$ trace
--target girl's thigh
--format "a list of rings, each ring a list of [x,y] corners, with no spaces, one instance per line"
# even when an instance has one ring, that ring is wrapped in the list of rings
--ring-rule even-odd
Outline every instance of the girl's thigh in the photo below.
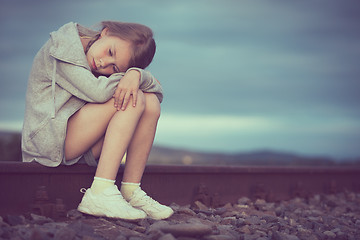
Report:
[[[65,158],[69,160],[73,159],[81,155],[94,146],[101,144],[108,125],[111,119],[116,112],[114,105],[114,100],[110,99],[108,102],[101,104],[89,103],[85,105],[78,111],[68,119],[66,138],[65,141]]]

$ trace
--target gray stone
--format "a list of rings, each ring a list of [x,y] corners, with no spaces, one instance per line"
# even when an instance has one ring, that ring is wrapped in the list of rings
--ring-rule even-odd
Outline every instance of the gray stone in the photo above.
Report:
[[[196,216],[196,213],[194,211],[187,207],[181,207],[177,210],[177,214],[178,213],[186,214],[192,216]]]
[[[35,228],[33,229],[32,230],[32,234],[31,232],[30,240],[46,240],[51,239],[49,235],[45,232],[43,231],[39,228]]]
[[[19,235],[20,239],[30,239],[31,235],[31,230],[29,230],[29,225],[19,225],[13,230],[15,230],[14,232],[18,237]],[[2,237],[1,229],[0,230],[0,237],[1,235]],[[0,238],[1,240],[1,237]]]
[[[123,227],[130,229],[135,229],[133,228],[137,225],[136,224],[129,222],[128,222],[124,220],[117,220],[116,223],[117,224]]]
[[[146,232],[148,233],[146,235],[147,239],[152,240],[157,240],[165,234],[159,230],[154,230],[150,232]]]
[[[30,215],[32,220],[32,223],[40,225],[51,222],[52,222],[54,221],[50,218],[43,216],[31,213]]]
[[[257,225],[261,223],[261,221],[260,217],[256,216],[251,216],[245,219],[245,223],[251,225]]]
[[[73,229],[78,235],[86,236],[84,235],[90,235],[90,236],[94,234],[94,228],[90,225],[82,221],[78,220],[77,221],[70,223],[68,226],[69,229]]]
[[[336,234],[334,232],[330,231],[324,231],[323,233],[327,238],[334,239],[336,238]]]
[[[145,233],[147,229],[146,227],[142,226],[136,226],[131,230],[137,231],[135,232]]]
[[[203,211],[207,211],[209,208],[203,203],[199,201],[195,201],[194,204],[196,208]]]
[[[259,236],[255,235],[245,234],[244,233],[243,240],[258,240]]]
[[[72,220],[83,219],[86,217],[80,212],[76,209],[71,209],[73,210],[69,210],[66,215],[67,217],[68,218]]]
[[[149,219],[141,219],[137,221],[137,224],[140,226],[146,227],[146,228],[150,226],[150,224],[148,220]]]
[[[166,234],[160,237],[159,240],[176,240],[176,239],[172,234],[168,233],[169,234]]]
[[[161,231],[165,233],[170,233],[174,236],[177,237],[182,236],[191,237],[195,237],[207,235],[211,233],[212,232],[212,228],[206,225],[202,224],[193,224],[186,223],[182,224],[178,224],[161,227]]]
[[[236,223],[236,227],[240,227],[246,225],[245,219],[243,218],[238,218]]]
[[[143,238],[138,236],[131,236],[127,239],[130,240],[143,240]]]
[[[196,215],[201,219],[205,219],[203,220],[208,219],[208,215],[205,214],[201,212]]]
[[[62,228],[57,231],[54,237],[54,240],[71,240],[75,239],[77,232],[75,230],[68,227],[66,228]]]
[[[249,226],[250,225],[245,225],[243,226],[238,229],[241,233],[250,234],[251,232]]]
[[[171,208],[176,212],[176,211],[180,209],[181,206],[175,203],[172,203],[168,206]]]
[[[72,239],[95,240],[113,239],[120,240],[130,239],[135,240],[139,239],[154,240],[162,239],[193,240],[197,239],[212,240],[232,239],[251,240],[255,239],[260,240],[295,240],[299,239],[314,240],[328,239],[351,240],[360,239],[360,194],[349,193],[345,192],[331,196],[324,195],[312,197],[308,199],[298,198],[274,203],[261,200],[253,201],[245,198],[239,199],[239,204],[227,204],[222,208],[203,210],[195,210],[197,214],[187,206],[171,205],[177,210],[171,218],[159,221],[150,218],[132,222],[105,218],[100,218],[84,215],[74,210],[68,212],[66,221],[56,222],[49,218],[33,214],[22,216],[6,216],[0,217],[0,239]],[[204,228],[205,232],[199,231],[199,227]],[[335,206],[329,207],[329,202]]]
[[[358,219],[355,221],[355,225],[359,227],[360,227],[360,219]]]
[[[254,204],[255,207],[262,206],[266,204],[266,201],[263,199],[257,199]]]
[[[252,202],[251,201],[249,198],[245,197],[240,197],[242,198],[239,198],[237,202],[239,203],[237,204],[243,205],[247,205]]]
[[[219,223],[223,220],[222,219],[219,215],[214,215],[216,216],[211,216],[207,219],[215,223]]]
[[[11,226],[21,225],[26,223],[25,217],[21,215],[17,216],[19,215],[7,215],[4,217],[4,221],[10,225]]]
[[[153,224],[147,228],[147,229],[146,233],[148,233],[156,231],[161,231],[162,228],[169,226],[169,223],[163,220],[159,221],[158,221]]]
[[[238,211],[234,210],[229,210],[231,211],[228,211],[223,214],[222,215],[223,218],[228,217],[241,217],[242,215],[242,213]]]
[[[144,238],[145,234],[138,232],[119,225],[114,222],[116,221],[103,218],[90,218],[80,221],[85,225],[80,228],[84,231],[88,226],[92,229],[88,231],[92,231],[97,234],[97,235],[106,239],[114,239],[120,235],[123,235],[127,237],[127,238],[135,236],[140,238]]]
[[[234,225],[234,227],[237,223],[238,222],[236,217],[226,217],[222,219],[221,224],[228,225]]]
[[[210,235],[205,237],[204,236],[204,240],[235,240],[237,239],[233,236],[225,235]]]
[[[279,222],[279,218],[275,216],[269,215],[265,215],[261,217],[263,218],[261,219],[263,219],[267,222],[274,223]]]
[[[283,207],[279,206],[275,208],[275,212],[276,216],[277,216],[281,217],[285,215],[285,212]]]
[[[297,236],[288,234],[286,233],[277,232],[273,232],[272,237],[273,240],[299,240],[299,238]]]
[[[218,208],[214,210],[214,214],[216,215],[220,215],[224,214],[227,210],[226,208]]]
[[[127,240],[127,237],[123,235],[121,235],[121,234],[117,236],[115,240]]]

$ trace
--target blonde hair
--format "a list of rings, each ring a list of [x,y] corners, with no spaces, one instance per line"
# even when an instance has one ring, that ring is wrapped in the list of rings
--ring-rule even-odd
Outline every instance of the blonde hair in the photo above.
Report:
[[[132,49],[132,56],[129,63],[129,67],[136,67],[144,69],[151,63],[156,51],[156,44],[154,39],[152,30],[148,27],[144,25],[136,23],[131,23],[112,21],[104,21],[100,23],[103,31],[106,27],[108,30],[108,34],[111,36],[115,36],[120,38],[131,43]],[[95,41],[99,39],[101,33],[98,33],[91,39],[86,48],[85,52],[87,52],[91,46]]]

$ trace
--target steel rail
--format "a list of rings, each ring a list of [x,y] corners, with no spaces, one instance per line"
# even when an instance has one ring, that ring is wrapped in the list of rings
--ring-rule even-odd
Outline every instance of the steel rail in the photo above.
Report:
[[[167,204],[174,202],[180,205],[191,204],[198,200],[211,207],[218,207],[228,202],[236,203],[239,198],[244,196],[254,199],[260,198],[269,201],[276,201],[285,200],[295,197],[308,197],[315,194],[332,193],[343,191],[360,191],[360,167],[309,167],[241,166],[210,166],[148,165],[145,170],[141,186],[152,197],[162,203]],[[34,211],[46,215],[52,215],[75,208],[81,199],[82,195],[79,190],[90,186],[95,172],[95,168],[82,164],[52,168],[45,167],[36,163],[0,162],[0,215],[24,213]],[[123,173],[123,167],[121,167],[117,177],[117,183],[120,183]]]

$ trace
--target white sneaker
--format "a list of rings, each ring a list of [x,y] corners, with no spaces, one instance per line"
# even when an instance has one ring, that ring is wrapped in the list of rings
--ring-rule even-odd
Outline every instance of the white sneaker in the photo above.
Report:
[[[157,220],[164,219],[165,219],[171,216],[174,212],[170,207],[161,204],[154,200],[150,197],[139,187],[134,192],[129,201],[130,204],[135,208],[143,210],[149,217]]]
[[[116,185],[114,185],[104,190],[104,192],[99,194],[93,194],[90,188],[86,190],[82,188],[81,192],[86,191],[83,197],[81,202],[78,207],[78,211],[87,214],[97,216],[107,217],[112,218],[117,218],[129,220],[141,219],[146,218],[146,213],[138,209],[132,207],[122,196]]]

